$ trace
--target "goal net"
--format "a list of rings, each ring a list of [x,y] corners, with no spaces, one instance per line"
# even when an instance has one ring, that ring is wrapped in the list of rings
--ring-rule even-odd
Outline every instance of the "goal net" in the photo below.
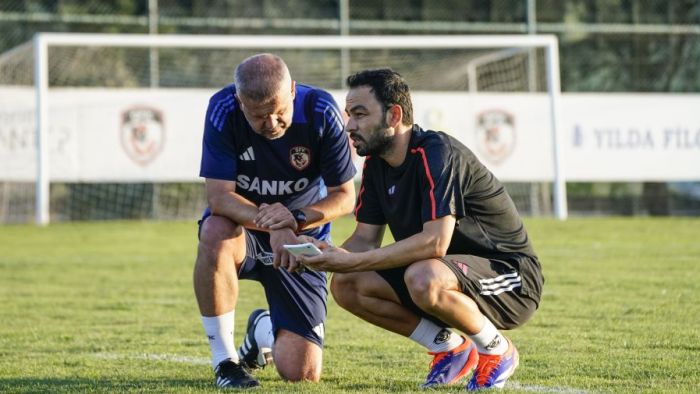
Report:
[[[295,80],[330,90],[343,107],[345,91],[344,80],[349,73],[369,68],[390,67],[404,75],[412,91],[415,122],[425,128],[446,131],[470,147],[505,184],[522,214],[566,216],[562,174],[558,166],[556,131],[559,87],[556,39],[550,36],[300,36],[168,36],[77,34],[40,34],[31,42],[0,55],[0,207],[0,223],[117,219],[146,219],[161,220],[197,218],[205,204],[202,180],[198,178],[202,127],[209,96],[232,81],[233,68],[246,57],[261,52],[273,52],[285,59]]]

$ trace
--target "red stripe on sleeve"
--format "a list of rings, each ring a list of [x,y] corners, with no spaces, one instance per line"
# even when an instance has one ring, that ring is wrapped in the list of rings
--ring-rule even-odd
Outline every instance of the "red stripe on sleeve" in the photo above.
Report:
[[[355,214],[356,218],[363,203],[362,200],[362,196],[365,190],[364,185],[362,185],[358,195],[358,202],[357,206],[355,210]]]
[[[431,220],[436,220],[436,205],[434,193],[435,184],[429,169],[427,157],[423,148],[414,148],[416,149],[411,149],[411,153],[415,153],[417,152],[421,154],[426,175],[430,185],[430,189],[429,194],[431,202]]]
[[[371,156],[367,155],[363,164],[363,178],[362,176],[361,186],[360,190],[358,194],[358,199],[357,206],[355,210],[355,214],[356,218],[362,205],[363,205],[362,196],[365,190],[364,183],[364,170],[366,169],[367,165],[367,160],[369,160]]]

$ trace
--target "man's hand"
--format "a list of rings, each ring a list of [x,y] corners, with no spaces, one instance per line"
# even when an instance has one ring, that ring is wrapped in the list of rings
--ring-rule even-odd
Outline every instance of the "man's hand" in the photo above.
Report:
[[[327,250],[325,249],[333,248],[331,244],[325,241],[320,240],[307,235],[298,235],[299,243],[309,243],[313,244],[317,247],[322,251]]]
[[[352,253],[342,248],[336,247],[332,247],[324,243],[322,248],[319,244],[314,243],[323,251],[323,254],[311,257],[300,257],[299,262],[311,269],[319,271],[337,272],[341,273],[346,272],[354,272],[356,267],[360,263],[357,253]],[[322,241],[316,241],[320,243]]]
[[[274,255],[273,264],[274,268],[283,268],[290,272],[298,271],[303,268],[293,255],[292,255],[282,246],[286,244],[297,244],[305,242],[300,240],[290,228],[282,228],[282,229],[270,231],[270,244]]]
[[[262,203],[258,208],[259,211],[254,220],[254,223],[258,228],[268,230],[278,230],[287,228],[295,232],[297,231],[297,222],[287,207],[286,207],[280,203],[275,203],[270,205]]]

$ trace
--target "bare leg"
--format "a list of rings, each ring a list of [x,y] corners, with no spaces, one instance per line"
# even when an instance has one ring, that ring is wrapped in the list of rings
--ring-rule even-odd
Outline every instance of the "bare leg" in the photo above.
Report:
[[[235,309],[238,295],[238,280],[237,275],[238,269],[245,257],[246,249],[243,228],[226,218],[219,216],[209,216],[202,225],[196,262],[194,269],[194,288],[200,312],[204,316],[218,316],[231,311]]]
[[[433,346],[444,342],[435,341],[443,328],[419,316],[401,304],[399,298],[389,284],[377,272],[363,272],[339,275],[335,273],[330,288],[337,303],[352,313],[373,324],[410,338],[429,349]],[[440,385],[456,383],[474,369],[478,359],[475,348],[471,341],[462,341],[461,336],[451,334],[446,338],[449,348],[432,352],[435,357],[423,387],[427,388]],[[421,303],[416,302],[418,307],[435,316],[442,318],[444,314],[434,314],[432,309],[425,309],[423,299],[420,299]],[[409,273],[413,265],[407,269],[404,278],[412,278],[416,284],[424,283]],[[438,362],[446,351],[450,351],[449,363]],[[410,293],[415,303],[414,290],[422,290],[414,286]],[[446,307],[450,313],[455,313],[450,307]],[[413,284],[407,280],[409,290]],[[442,319],[448,323],[455,319]],[[446,297],[440,301],[449,301]],[[431,299],[432,294],[425,298]],[[416,271],[416,276],[421,272]]]
[[[357,316],[375,325],[404,336],[409,337],[420,321],[420,317],[416,315],[401,304],[397,295],[386,281],[376,272],[367,272],[349,273],[343,274],[335,273],[332,278],[331,285],[331,291],[336,302],[342,307]]]
[[[429,314],[437,317],[449,325],[458,329],[468,335],[473,335],[479,333],[483,326],[485,318],[474,301],[459,290],[459,283],[454,273],[440,260],[432,259],[413,263],[406,271],[404,277],[410,294],[413,300],[419,308]]]
[[[322,367],[322,349],[314,343],[292,332],[286,330],[280,329],[277,333],[273,350],[273,356],[277,370],[281,377],[286,380],[293,381],[306,381],[317,382],[320,380]]]

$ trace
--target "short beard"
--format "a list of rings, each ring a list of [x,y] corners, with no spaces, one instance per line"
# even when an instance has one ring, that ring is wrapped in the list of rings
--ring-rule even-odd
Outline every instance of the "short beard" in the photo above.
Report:
[[[359,147],[355,150],[359,156],[365,156],[372,155],[381,156],[389,152],[392,148],[393,136],[388,133],[388,124],[384,121],[369,134],[369,138],[365,141],[366,143],[364,147]]]

